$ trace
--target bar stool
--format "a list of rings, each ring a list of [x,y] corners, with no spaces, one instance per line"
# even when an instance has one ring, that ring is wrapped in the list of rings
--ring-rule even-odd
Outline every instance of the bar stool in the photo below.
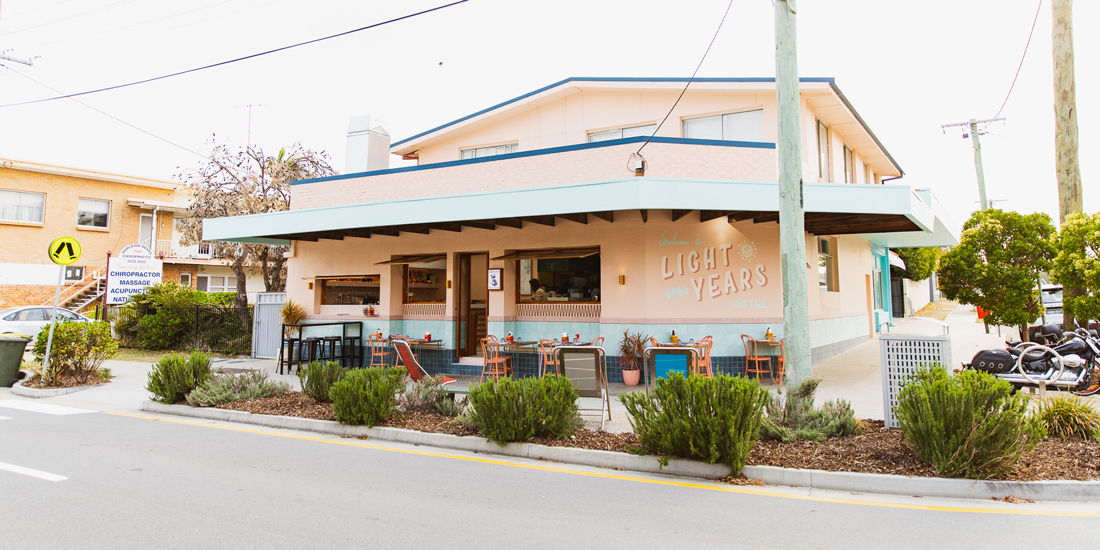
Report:
[[[322,354],[327,361],[342,361],[343,355],[343,348],[338,356],[337,352],[337,344],[341,342],[342,337],[338,336],[325,336],[322,340]]]
[[[344,336],[341,347],[341,354],[346,361],[345,368],[358,368],[362,367],[362,341],[360,336]]]
[[[309,363],[313,361],[321,359],[321,353],[323,346],[321,337],[311,337],[303,340],[301,344],[299,356],[300,360],[298,364],[298,369],[300,372],[302,362]]]

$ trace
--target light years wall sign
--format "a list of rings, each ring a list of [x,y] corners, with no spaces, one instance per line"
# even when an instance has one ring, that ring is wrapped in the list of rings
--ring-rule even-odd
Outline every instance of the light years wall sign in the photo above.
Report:
[[[749,308],[766,309],[763,300],[750,299],[746,293],[767,287],[769,281],[766,265],[757,259],[758,251],[755,242],[746,239],[738,243],[723,243],[716,246],[703,247],[661,256],[661,278],[674,286],[670,289],[666,288],[666,297],[671,298],[673,294],[692,298],[696,301],[734,297],[733,307],[740,309]],[[662,243],[688,244],[683,241],[667,240],[662,234]],[[694,242],[701,244],[698,238]]]

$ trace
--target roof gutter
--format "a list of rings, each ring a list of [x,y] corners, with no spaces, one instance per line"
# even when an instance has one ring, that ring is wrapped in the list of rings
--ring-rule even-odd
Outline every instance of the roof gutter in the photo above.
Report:
[[[834,82],[829,82],[830,87],[837,95],[849,111],[855,117],[862,127],[870,136],[879,148],[886,155],[890,162],[901,175],[889,179],[896,179],[905,175],[904,171],[858,113]],[[883,181],[887,181],[884,177]]]

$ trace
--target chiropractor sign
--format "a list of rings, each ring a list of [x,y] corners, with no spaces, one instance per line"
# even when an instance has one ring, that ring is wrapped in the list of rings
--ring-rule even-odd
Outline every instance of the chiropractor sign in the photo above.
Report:
[[[128,302],[133,295],[143,293],[146,288],[162,282],[163,272],[163,260],[155,259],[149,249],[139,244],[132,244],[124,247],[117,257],[109,258],[107,284],[105,299],[107,304],[120,304]]]

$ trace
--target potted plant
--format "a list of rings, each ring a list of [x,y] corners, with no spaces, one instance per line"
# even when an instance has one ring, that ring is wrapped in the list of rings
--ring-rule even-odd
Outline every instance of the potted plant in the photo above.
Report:
[[[305,316],[305,311],[303,307],[292,300],[288,299],[281,310],[282,322],[284,325],[301,323]],[[299,327],[293,327],[287,337],[297,337],[299,331]]]
[[[640,378],[640,368],[646,343],[650,336],[639,333],[630,334],[629,330],[625,330],[622,340],[619,345],[619,361],[622,372],[624,383],[629,386],[634,386],[638,385]]]

